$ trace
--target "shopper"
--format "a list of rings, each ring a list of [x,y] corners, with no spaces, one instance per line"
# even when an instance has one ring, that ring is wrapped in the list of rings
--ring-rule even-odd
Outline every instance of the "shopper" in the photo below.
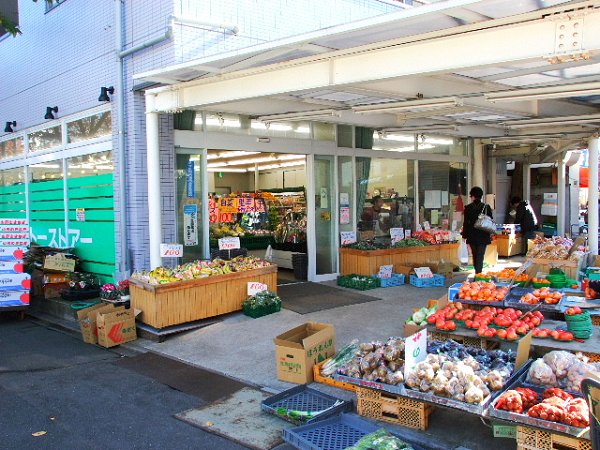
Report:
[[[465,207],[464,214],[463,226],[461,234],[466,240],[471,249],[475,271],[476,274],[482,272],[484,259],[487,245],[491,244],[491,234],[485,231],[477,229],[474,226],[480,214],[484,213],[493,218],[491,208],[486,204],[482,203],[483,191],[481,187],[473,187],[470,191],[471,202]]]
[[[516,213],[514,220],[514,224],[520,224],[523,243],[523,253],[527,253],[528,241],[530,239],[534,239],[538,223],[537,218],[530,204],[526,201],[521,200],[517,195],[511,198],[511,206],[515,209]]]

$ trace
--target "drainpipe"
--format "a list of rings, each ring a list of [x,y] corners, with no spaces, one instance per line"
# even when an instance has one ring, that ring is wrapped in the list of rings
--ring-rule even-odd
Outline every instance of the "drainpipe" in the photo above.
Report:
[[[123,33],[124,13],[123,0],[115,0],[115,12],[116,54],[118,58],[118,74],[116,84],[117,106],[117,118],[119,134],[118,141],[118,154],[119,196],[121,203],[119,210],[119,220],[120,252],[121,257],[118,266],[118,278],[123,279],[128,278],[130,274],[130,261],[127,231],[127,192],[125,180],[126,180],[126,132],[125,109],[125,81],[124,58],[137,52],[162,42],[171,38],[173,30],[170,24],[164,34],[123,51],[124,44]]]

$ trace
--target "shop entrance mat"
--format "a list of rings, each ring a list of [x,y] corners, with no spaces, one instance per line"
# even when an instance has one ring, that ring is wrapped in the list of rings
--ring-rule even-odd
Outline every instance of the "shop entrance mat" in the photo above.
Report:
[[[184,393],[195,396],[208,403],[227,396],[247,386],[243,383],[221,375],[169,358],[153,353],[149,352],[143,354],[118,360],[114,364],[154,379],[159,382]]]
[[[306,314],[323,310],[380,300],[380,298],[365,295],[334,287],[312,282],[303,282],[294,284],[278,286],[278,295],[281,299],[283,308],[302,314]]]
[[[219,435],[253,449],[262,450],[268,450],[283,443],[282,430],[295,426],[274,416],[261,411],[261,403],[271,395],[252,388],[244,388],[231,395],[230,397],[201,408],[196,408],[179,413],[174,416],[185,422],[198,427],[206,431]]]

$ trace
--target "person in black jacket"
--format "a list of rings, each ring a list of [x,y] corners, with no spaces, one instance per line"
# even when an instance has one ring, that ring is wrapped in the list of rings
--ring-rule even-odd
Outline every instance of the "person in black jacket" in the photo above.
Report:
[[[537,218],[530,204],[526,201],[522,201],[520,197],[514,196],[511,200],[511,206],[515,209],[516,213],[514,220],[514,224],[520,224],[523,238],[523,245],[524,253],[526,253],[527,245],[527,240],[535,238],[535,231],[537,228],[538,223]]]
[[[471,249],[475,273],[481,273],[483,269],[483,263],[487,245],[491,244],[491,234],[485,231],[479,230],[474,227],[476,221],[481,213],[485,213],[491,218],[493,218],[491,208],[486,204],[482,203],[483,191],[481,188],[476,186],[471,189],[469,194],[472,201],[465,207],[464,214],[463,226],[461,234],[466,240]]]

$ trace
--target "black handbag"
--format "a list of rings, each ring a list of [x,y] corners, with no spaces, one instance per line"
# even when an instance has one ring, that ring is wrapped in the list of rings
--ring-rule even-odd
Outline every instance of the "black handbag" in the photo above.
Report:
[[[496,223],[492,219],[492,218],[488,216],[485,212],[487,205],[488,204],[484,204],[482,210],[477,219],[474,225],[474,228],[483,231],[487,232],[490,234],[495,234],[497,229]]]

